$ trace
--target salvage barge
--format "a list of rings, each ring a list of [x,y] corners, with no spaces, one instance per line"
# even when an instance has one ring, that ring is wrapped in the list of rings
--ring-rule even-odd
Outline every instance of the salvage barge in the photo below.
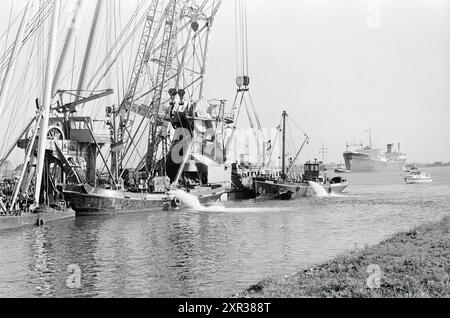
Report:
[[[0,230],[36,225],[41,226],[47,222],[75,217],[75,213],[55,192],[49,191],[51,180],[50,169],[51,163],[48,154],[52,151],[53,145],[54,130],[49,126],[52,98],[52,86],[55,63],[56,43],[58,24],[58,17],[60,5],[60,1],[55,1],[52,8],[52,13],[48,52],[45,71],[43,101],[42,105],[36,100],[37,111],[35,117],[20,135],[18,143],[14,143],[7,156],[0,161],[4,162],[16,146],[25,150],[25,159],[18,180],[10,181],[7,188],[3,187],[0,196]],[[16,44],[20,43],[23,36],[23,29],[27,22],[31,2],[28,2],[17,37]],[[7,70],[4,81],[8,82],[9,74],[14,71],[11,63]],[[20,140],[26,134],[32,135],[30,137]],[[15,60],[14,51],[10,58]],[[3,85],[1,95],[5,93]]]

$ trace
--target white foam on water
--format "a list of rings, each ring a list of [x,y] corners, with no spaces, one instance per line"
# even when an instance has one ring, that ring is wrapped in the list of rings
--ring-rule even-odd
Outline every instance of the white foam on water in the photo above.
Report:
[[[169,193],[179,200],[182,205],[187,208],[193,210],[200,212],[227,213],[247,213],[266,212],[270,212],[274,210],[271,208],[247,207],[243,208],[239,208],[227,207],[219,203],[211,205],[205,206],[201,204],[197,197],[182,190],[174,190]]]
[[[308,181],[308,183],[312,190],[313,194],[313,196],[318,197],[329,197],[331,196],[322,186],[317,183],[310,181]]]
[[[351,198],[349,197],[355,198],[360,196],[351,195],[351,196],[333,192],[328,192],[327,189],[317,183],[310,181],[308,181],[310,187],[307,192],[308,196],[319,197],[341,198]]]
[[[272,208],[250,207],[241,208],[227,207],[226,207],[222,205],[213,205],[209,206],[204,206],[200,209],[196,210],[200,212],[219,213],[259,213],[268,212],[272,212],[275,210]]]
[[[169,194],[175,196],[175,198],[179,200],[181,204],[182,204],[189,208],[195,209],[199,209],[203,208],[199,200],[196,196],[190,194],[182,190],[174,190],[169,192]]]

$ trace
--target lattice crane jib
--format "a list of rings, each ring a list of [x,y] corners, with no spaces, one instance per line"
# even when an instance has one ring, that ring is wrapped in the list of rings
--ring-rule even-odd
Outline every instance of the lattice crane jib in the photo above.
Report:
[[[121,107],[122,114],[121,131],[119,136],[125,145],[120,162],[124,168],[127,162],[124,157],[130,157],[136,146],[132,138],[141,134],[136,131],[146,132],[144,138],[148,135],[146,154],[140,157],[140,161],[137,170],[145,169],[151,173],[157,160],[162,154],[162,142],[168,134],[168,126],[165,120],[169,105],[170,98],[168,91],[172,89],[182,90],[186,92],[186,99],[195,102],[203,98],[208,48],[212,22],[222,2],[214,0],[191,1],[173,0],[164,1],[160,0],[158,6],[153,3],[156,17],[153,26],[144,28],[144,30],[128,92]],[[137,122],[131,120],[138,116]],[[179,103],[184,106],[183,101]]]

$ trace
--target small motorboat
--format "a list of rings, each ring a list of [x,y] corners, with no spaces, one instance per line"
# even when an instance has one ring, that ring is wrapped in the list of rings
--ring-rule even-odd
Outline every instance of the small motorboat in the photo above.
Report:
[[[345,165],[341,164],[337,165],[339,166],[336,166],[334,170],[335,170],[335,173],[346,173],[347,171]]]
[[[406,184],[426,183],[428,183],[432,182],[432,179],[430,175],[417,169],[413,169],[409,172],[411,173],[404,178]]]

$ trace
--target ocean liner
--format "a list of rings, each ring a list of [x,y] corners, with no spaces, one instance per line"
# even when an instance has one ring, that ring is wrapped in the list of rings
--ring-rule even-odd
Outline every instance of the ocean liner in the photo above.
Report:
[[[406,155],[400,151],[400,143],[396,152],[393,148],[394,144],[388,144],[385,152],[382,149],[372,148],[372,145],[365,147],[360,146],[362,148],[354,151],[349,151],[349,147],[347,144],[347,151],[345,151],[343,155],[345,161],[346,169],[353,172],[368,172],[391,171],[402,171],[406,162]]]

